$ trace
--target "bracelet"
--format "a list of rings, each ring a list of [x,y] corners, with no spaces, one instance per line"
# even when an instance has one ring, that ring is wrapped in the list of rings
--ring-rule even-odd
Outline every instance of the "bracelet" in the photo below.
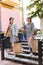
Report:
[[[16,36],[17,38],[19,37],[17,36]]]

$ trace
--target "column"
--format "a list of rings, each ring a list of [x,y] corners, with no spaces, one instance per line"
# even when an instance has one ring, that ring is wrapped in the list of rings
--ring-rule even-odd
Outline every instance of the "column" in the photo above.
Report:
[[[1,30],[1,5],[0,7],[0,32]],[[0,4],[1,2],[1,0],[0,0]]]
[[[43,18],[39,19],[41,20],[40,25],[40,27],[43,35]]]

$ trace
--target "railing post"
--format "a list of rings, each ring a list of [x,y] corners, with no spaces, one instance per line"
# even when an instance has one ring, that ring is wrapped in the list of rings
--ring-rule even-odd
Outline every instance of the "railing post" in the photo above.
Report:
[[[38,40],[38,57],[39,65],[42,65],[42,41]]]
[[[1,40],[1,60],[4,60],[4,42],[5,41]]]

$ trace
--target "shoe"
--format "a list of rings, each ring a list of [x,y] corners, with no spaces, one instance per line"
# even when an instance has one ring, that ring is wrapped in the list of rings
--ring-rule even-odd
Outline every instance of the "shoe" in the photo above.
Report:
[[[14,55],[14,53],[12,52],[8,52],[9,55]]]
[[[33,54],[34,53],[30,53],[29,56],[32,56]]]
[[[11,56],[14,58],[17,56],[15,55]]]
[[[9,55],[10,56],[8,57],[13,59],[17,56],[13,55]]]

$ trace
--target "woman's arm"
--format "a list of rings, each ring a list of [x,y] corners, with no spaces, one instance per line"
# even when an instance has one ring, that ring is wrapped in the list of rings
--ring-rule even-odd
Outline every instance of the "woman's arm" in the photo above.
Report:
[[[18,30],[17,25],[15,25],[16,29],[16,37],[18,37]]]
[[[34,30],[35,26],[34,28],[34,23],[32,23],[31,27],[32,35],[34,35]]]

